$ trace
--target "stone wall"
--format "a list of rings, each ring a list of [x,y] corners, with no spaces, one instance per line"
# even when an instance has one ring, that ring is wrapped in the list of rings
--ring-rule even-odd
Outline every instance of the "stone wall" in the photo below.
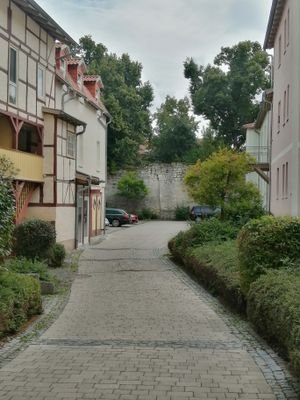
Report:
[[[106,202],[108,207],[123,208],[130,212],[136,212],[144,208],[150,208],[161,219],[174,219],[175,215],[176,206],[190,206],[194,204],[185,187],[183,180],[187,168],[186,164],[176,163],[170,164],[152,164],[137,170],[137,173],[144,182],[149,190],[149,192],[145,199],[138,203],[126,200],[117,195],[117,183],[122,176],[126,174],[126,170],[108,178],[108,182],[106,188]]]

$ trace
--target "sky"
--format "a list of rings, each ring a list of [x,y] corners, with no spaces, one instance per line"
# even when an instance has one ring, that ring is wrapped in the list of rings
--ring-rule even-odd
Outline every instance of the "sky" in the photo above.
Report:
[[[149,80],[154,90],[155,97],[154,108],[160,106],[167,95],[174,96],[178,99],[188,95],[188,83],[183,74],[183,64],[187,57],[193,57],[198,64],[206,65],[213,62],[215,55],[219,53],[222,46],[231,46],[243,40],[256,40],[263,44],[272,0],[36,0],[39,5],[69,34],[77,41],[84,35],[90,34],[95,42],[101,42],[107,47],[109,51],[117,54],[128,53],[131,58],[142,63],[143,67],[143,81]]]

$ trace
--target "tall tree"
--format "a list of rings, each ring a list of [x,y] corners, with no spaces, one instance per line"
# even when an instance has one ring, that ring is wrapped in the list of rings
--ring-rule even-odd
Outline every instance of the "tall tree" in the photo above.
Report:
[[[150,109],[153,99],[153,90],[149,82],[143,83],[141,79],[142,69],[141,63],[132,60],[128,54],[124,54],[119,57],[115,54],[109,53],[106,47],[100,43],[96,44],[90,35],[82,37],[79,41],[81,46],[80,51],[88,67],[89,74],[96,74],[100,75],[104,84],[103,96],[103,100],[113,118],[108,130],[108,164],[110,169],[133,165],[137,164],[139,160],[138,149],[139,145],[152,136],[152,130]]]
[[[186,60],[184,64],[184,75],[190,82],[190,92],[195,113],[204,117],[210,121],[212,127],[228,146],[232,146],[238,149],[245,143],[245,134],[242,129],[242,125],[246,123],[251,122],[256,118],[259,108],[257,97],[261,92],[269,86],[269,76],[266,70],[269,65],[268,56],[262,49],[258,42],[244,41],[232,47],[223,47],[220,53],[215,57],[213,65],[202,66],[198,66],[192,58]]]
[[[183,161],[186,154],[196,143],[196,133],[198,125],[193,116],[190,115],[190,105],[187,98],[177,100],[173,97],[167,96],[165,101],[157,111],[154,116],[156,125],[156,136],[153,138],[152,145],[154,156],[158,161],[165,162]]]

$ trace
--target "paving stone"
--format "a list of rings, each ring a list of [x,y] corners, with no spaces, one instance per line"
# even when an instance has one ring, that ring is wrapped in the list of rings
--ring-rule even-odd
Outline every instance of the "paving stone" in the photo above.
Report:
[[[0,400],[28,399],[35,400],[81,400],[88,399],[121,400],[168,400],[177,399],[198,400],[257,399],[290,400],[298,398],[294,381],[283,362],[264,342],[258,338],[247,324],[228,312],[211,296],[180,269],[164,256],[167,252],[167,241],[180,230],[188,228],[184,222],[152,222],[124,230],[120,229],[96,246],[85,250],[81,257],[79,273],[74,282],[68,304],[57,320],[38,338],[33,338],[28,347],[17,354],[12,351],[8,352],[0,372]]]

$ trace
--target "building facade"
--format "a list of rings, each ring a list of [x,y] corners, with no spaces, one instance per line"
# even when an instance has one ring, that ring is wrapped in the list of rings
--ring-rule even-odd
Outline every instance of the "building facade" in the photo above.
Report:
[[[105,195],[107,158],[106,154],[107,132],[107,124],[110,119],[109,114],[102,102],[100,96],[103,85],[100,76],[86,75],[87,70],[84,61],[80,58],[71,57],[68,48],[60,44],[56,44],[56,69],[57,73],[56,86],[56,104],[67,113],[85,122],[86,126],[83,133],[77,134],[76,160],[75,168],[76,172],[75,182],[76,186],[76,240],[79,245],[87,244],[101,234],[105,228]]]
[[[42,10],[34,0],[0,0],[0,155],[4,155],[11,159],[18,171],[15,182],[16,206],[16,224],[27,218],[39,218],[55,223],[58,242],[63,243],[68,250],[89,241],[91,237],[100,234],[104,227],[103,209],[97,208],[101,196],[101,207],[104,200],[104,192],[100,186],[100,181],[104,183],[106,179],[106,130],[107,114],[104,106],[100,107],[97,101],[93,102],[90,86],[100,91],[101,82],[98,77],[80,78],[88,81],[84,96],[78,96],[78,105],[74,109],[73,93],[70,89],[70,81],[63,82],[61,77],[57,72],[57,42],[64,43],[65,47],[76,44],[72,38]],[[80,202],[82,215],[81,220],[87,219],[87,234],[82,241],[78,232],[80,221]],[[97,130],[97,143],[91,143],[91,133],[88,140],[82,140],[83,135]],[[78,155],[87,161],[78,165]],[[88,206],[85,212],[86,192],[88,192]],[[103,127],[103,136],[99,131],[99,126]],[[93,206],[98,209],[94,212],[90,211]],[[82,168],[82,177],[78,174]]]
[[[246,150],[255,160],[253,171],[246,176],[247,181],[253,182],[258,188],[261,194],[264,209],[268,212],[270,212],[270,193],[271,185],[270,187],[271,177],[270,169],[271,159],[271,142],[272,120],[272,100],[273,94],[272,90],[269,90],[264,93],[262,102],[260,107],[260,111],[255,122],[244,126],[246,130]]]
[[[300,117],[299,113],[300,97],[300,77],[299,73],[300,63],[300,49],[299,45],[300,31],[299,17],[300,13],[300,2],[296,0],[273,0],[266,36],[264,48],[274,50],[273,67],[273,101],[272,124],[271,183],[271,212],[275,215],[285,215],[300,216],[300,186],[299,182],[300,154]]]

